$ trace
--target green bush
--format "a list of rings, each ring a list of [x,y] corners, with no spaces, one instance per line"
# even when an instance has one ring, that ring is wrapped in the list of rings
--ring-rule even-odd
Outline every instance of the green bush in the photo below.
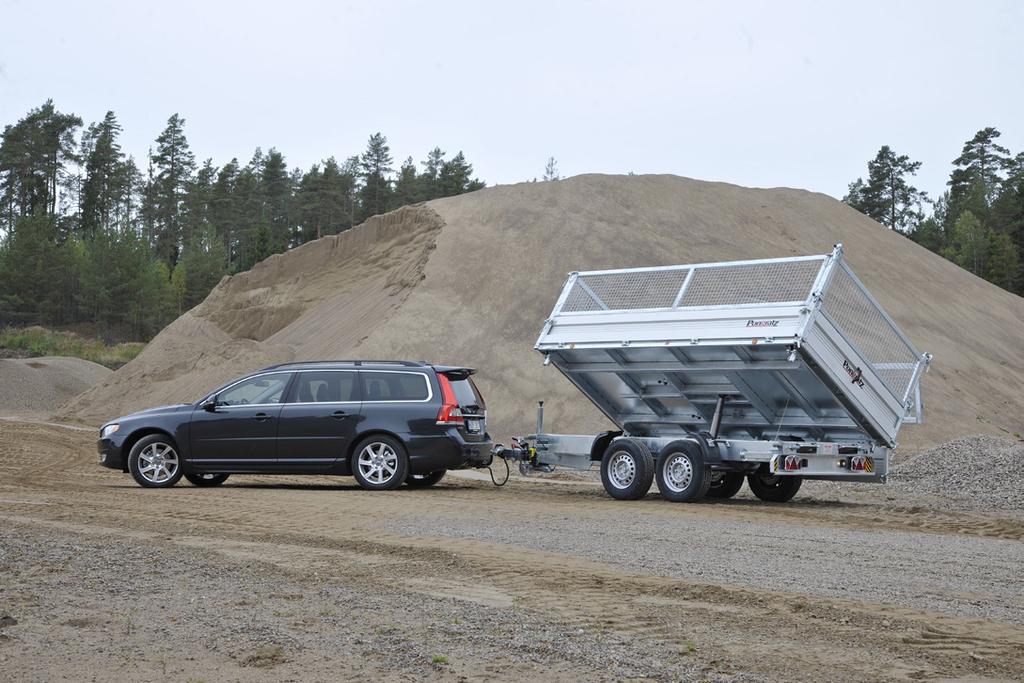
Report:
[[[126,342],[109,345],[100,340],[83,337],[72,332],[56,331],[34,326],[23,328],[6,328],[0,331],[0,349],[8,349],[30,357],[53,356],[67,356],[85,359],[115,369],[127,363],[140,353],[145,344],[137,342]]]

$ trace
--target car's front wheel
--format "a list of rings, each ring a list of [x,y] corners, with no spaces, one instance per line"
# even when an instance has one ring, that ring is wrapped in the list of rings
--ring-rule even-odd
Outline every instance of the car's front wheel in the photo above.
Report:
[[[162,434],[152,434],[144,437],[134,444],[129,455],[129,470],[136,482],[141,486],[149,488],[166,488],[175,485],[182,476],[181,464],[174,442],[169,436]]]
[[[386,490],[396,488],[406,481],[408,469],[408,459],[404,446],[397,440],[388,436],[378,435],[369,437],[360,442],[355,449],[352,466],[352,473],[361,487],[370,490]]]
[[[189,482],[198,487],[214,487],[223,484],[229,476],[229,474],[217,473],[187,473],[183,475]]]

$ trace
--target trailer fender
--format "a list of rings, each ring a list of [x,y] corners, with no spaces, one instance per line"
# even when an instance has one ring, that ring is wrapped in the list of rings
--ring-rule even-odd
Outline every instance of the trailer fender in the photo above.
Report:
[[[700,437],[696,440],[701,449],[705,464],[716,464],[721,462],[721,455],[716,441],[711,437],[710,433],[706,431],[701,431],[698,436]]]
[[[601,461],[606,450],[611,441],[623,435],[623,431],[606,431],[598,434],[595,438],[591,446],[590,457],[590,461]]]

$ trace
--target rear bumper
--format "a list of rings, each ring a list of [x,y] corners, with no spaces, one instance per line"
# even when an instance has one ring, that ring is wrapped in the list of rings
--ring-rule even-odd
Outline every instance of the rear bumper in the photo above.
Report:
[[[410,438],[407,443],[408,447],[410,471],[414,474],[427,474],[440,470],[462,469],[487,466],[491,463],[493,442],[487,433],[478,441],[469,441],[454,427],[436,436],[418,436]]]

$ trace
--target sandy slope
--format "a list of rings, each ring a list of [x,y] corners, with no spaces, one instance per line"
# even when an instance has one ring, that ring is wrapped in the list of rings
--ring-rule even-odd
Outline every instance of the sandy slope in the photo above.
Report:
[[[919,347],[936,355],[932,372],[925,378],[926,426],[904,429],[901,441],[912,447],[929,446],[963,434],[1024,432],[1022,340],[1024,336],[1024,300],[986,283],[825,195],[790,189],[759,190],[668,176],[586,176],[555,182],[502,186],[393,212],[339,237],[330,237],[260,263],[252,271],[223,281],[204,303],[172,324],[133,362],[65,408],[66,416],[93,422],[157,402],[192,399],[217,382],[276,360],[334,357],[407,358],[469,364],[481,368],[479,382],[489,403],[492,431],[503,436],[530,431],[536,399],[547,399],[549,426],[567,432],[601,429],[604,420],[555,370],[543,368],[531,347],[568,271],[822,253],[841,241],[854,270]]]

